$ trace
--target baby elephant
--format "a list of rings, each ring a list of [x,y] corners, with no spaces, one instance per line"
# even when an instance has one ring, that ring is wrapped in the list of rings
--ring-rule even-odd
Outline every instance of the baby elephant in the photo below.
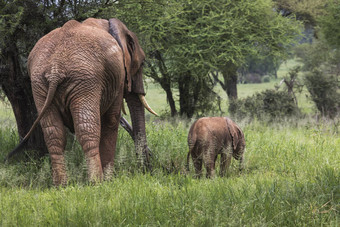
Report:
[[[215,164],[218,154],[221,154],[220,175],[224,177],[226,170],[230,165],[232,155],[235,159],[240,161],[240,171],[243,167],[243,156],[245,149],[245,140],[243,132],[235,122],[226,117],[203,117],[194,122],[190,129],[188,136],[188,140],[189,152],[187,158],[187,169],[189,172],[189,158],[191,154],[197,177],[201,177],[202,173],[202,163],[203,161],[207,171],[206,176],[209,178],[214,177],[215,173]]]

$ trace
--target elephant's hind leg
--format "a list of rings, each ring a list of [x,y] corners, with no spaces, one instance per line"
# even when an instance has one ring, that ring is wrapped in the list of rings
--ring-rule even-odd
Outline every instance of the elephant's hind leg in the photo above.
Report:
[[[203,149],[203,159],[206,170],[206,177],[209,178],[214,178],[215,176],[215,163],[217,155],[215,146],[214,141],[211,141],[207,142],[200,148]]]
[[[87,98],[83,96],[81,99],[76,102],[72,103],[70,107],[73,119],[74,125],[75,133],[80,144],[85,154],[88,170],[88,177],[91,182],[101,181],[103,177],[103,173],[102,168],[99,151],[100,135],[101,126],[100,119],[100,109],[99,104],[100,99],[96,100],[92,97],[93,98]]]
[[[215,160],[216,160],[214,152],[209,151],[205,153],[205,157],[203,159],[206,170],[206,177],[209,178],[214,178],[215,176]]]
[[[114,161],[116,145],[118,131],[120,115],[120,111],[119,113],[121,103],[118,107],[114,106],[110,108],[110,109],[102,118],[101,134],[100,147],[100,156],[103,170],[105,174],[105,177],[110,177],[113,170]]]
[[[64,151],[66,144],[66,131],[61,117],[56,107],[55,106],[51,106],[41,119],[40,123],[44,134],[44,138],[50,155],[52,168],[52,173],[53,183],[55,186],[62,185],[66,185],[67,181],[67,177],[64,156]]]
[[[194,147],[192,151],[191,152],[193,162],[195,170],[195,177],[200,178],[202,175],[202,170],[203,158],[201,153],[200,155],[197,151],[197,147]]]
[[[232,147],[230,146],[226,147],[228,148],[223,149],[221,156],[220,171],[220,175],[221,177],[225,176],[226,172],[227,170],[228,172],[231,163],[232,153]]]
[[[242,171],[244,168],[244,159],[245,149],[247,148],[242,148],[242,150],[241,148],[242,152],[239,159],[239,171]]]
[[[55,105],[51,104],[43,115],[40,121],[40,124],[44,135],[44,139],[50,155],[52,168],[52,174],[53,184],[56,186],[62,185],[66,185],[67,181],[67,177],[64,156],[64,151],[66,144],[66,131],[63,123],[62,118],[58,109]],[[46,99],[47,93],[47,87],[43,84],[36,81],[32,81],[32,90],[36,106],[39,114],[40,114],[44,105]]]
[[[239,165],[239,171],[242,171],[244,168],[244,160],[243,159],[245,158],[241,157],[240,156]]]

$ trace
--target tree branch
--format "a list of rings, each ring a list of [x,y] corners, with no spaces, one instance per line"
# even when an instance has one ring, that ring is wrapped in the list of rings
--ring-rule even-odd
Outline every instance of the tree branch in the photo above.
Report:
[[[215,73],[213,71],[211,74],[216,82],[218,82],[223,89],[225,90],[226,88],[226,84],[218,78],[218,73],[216,70]]]

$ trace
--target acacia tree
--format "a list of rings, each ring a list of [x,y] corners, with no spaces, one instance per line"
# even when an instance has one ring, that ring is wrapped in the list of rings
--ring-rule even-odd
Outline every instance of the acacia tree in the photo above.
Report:
[[[293,44],[296,38],[300,33],[301,30],[300,23],[296,21],[294,17],[286,18],[272,9],[274,9],[273,1],[227,1],[227,5],[224,1],[213,1],[217,6],[214,13],[220,16],[215,29],[219,36],[210,36],[214,41],[211,48],[217,53],[215,58],[212,58],[212,64],[221,72],[223,80],[216,78],[222,87],[227,93],[230,99],[237,98],[237,71],[246,61],[249,56],[267,57],[276,58],[284,58],[287,53],[288,47]],[[216,17],[205,17],[204,21],[207,25],[216,22]],[[226,41],[221,43],[220,39]]]
[[[177,113],[173,94],[174,90],[179,92],[180,114],[190,117],[204,108],[211,109],[211,104],[216,102],[217,97],[212,91],[214,84],[210,78],[211,72],[217,70],[222,73],[222,80],[217,80],[231,99],[237,97],[236,85],[238,68],[244,63],[246,58],[251,55],[263,55],[267,57],[280,57],[286,53],[286,48],[300,33],[300,26],[294,17],[284,17],[273,10],[274,6],[270,0],[249,0],[241,1],[209,0],[203,1],[195,0],[189,1],[185,0],[169,1],[162,0],[156,1],[130,1],[130,4],[119,3],[112,10],[131,27],[135,26],[135,30],[141,39],[143,47],[147,53],[149,70],[146,75],[152,77],[166,92],[172,115]]]
[[[132,30],[137,33],[144,50],[147,54],[146,69],[146,75],[152,78],[157,83],[159,83],[166,93],[172,116],[178,113],[191,117],[195,113],[210,106],[215,103],[206,101],[215,96],[215,94],[211,92],[212,88],[211,83],[203,76],[207,74],[207,68],[201,67],[202,63],[194,57],[192,52],[196,50],[195,45],[186,34],[189,29],[180,26],[186,26],[194,20],[191,16],[196,16],[188,13],[188,4],[184,4],[180,1],[175,1],[169,2],[164,0],[154,1],[132,1],[127,4],[123,2],[119,2],[102,14],[106,16],[110,15],[114,15],[119,18]],[[179,93],[179,102],[180,110],[177,111],[175,103],[174,91]]]

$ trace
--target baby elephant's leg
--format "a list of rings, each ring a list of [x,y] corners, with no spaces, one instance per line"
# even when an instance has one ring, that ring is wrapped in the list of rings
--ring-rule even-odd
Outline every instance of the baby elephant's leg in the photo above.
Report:
[[[193,158],[193,160],[195,171],[196,176],[194,177],[200,178],[202,175],[202,159],[200,158]]]
[[[239,159],[239,171],[242,171],[244,168],[244,158],[245,148],[243,148],[242,151],[243,151]]]
[[[224,148],[221,155],[220,172],[220,176],[225,176],[226,170],[229,170],[230,162],[231,164],[232,152],[232,148],[233,147],[229,146],[225,149]]]
[[[206,151],[203,154],[203,158],[204,164],[206,168],[206,177],[209,178],[214,178],[215,176],[215,163],[217,154],[216,153],[214,149],[210,147],[208,147]]]
[[[192,158],[195,170],[195,171],[196,176],[194,177],[200,178],[202,175],[202,154],[200,154],[196,149],[198,148],[194,148],[192,152],[191,153]]]

